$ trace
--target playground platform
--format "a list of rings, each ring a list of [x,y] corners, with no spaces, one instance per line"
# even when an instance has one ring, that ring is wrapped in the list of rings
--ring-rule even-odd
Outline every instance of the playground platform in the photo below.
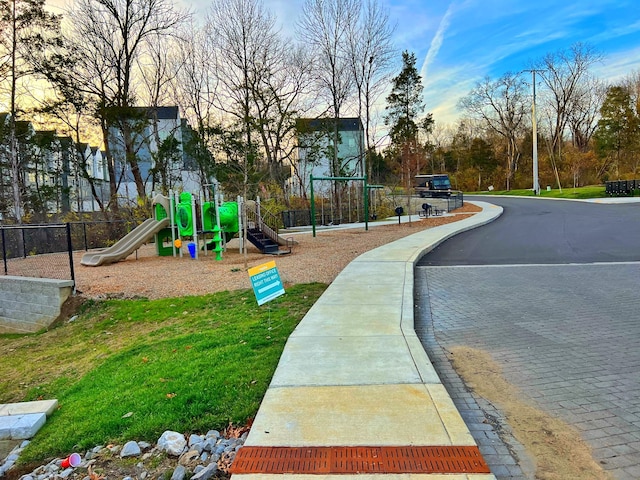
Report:
[[[280,480],[300,480],[337,475],[357,475],[364,480],[383,474],[399,478],[413,478],[457,480],[494,480],[473,438],[434,369],[414,330],[413,266],[423,256],[449,237],[492,221],[502,213],[502,209],[483,202],[473,202],[483,208],[482,212],[464,220],[422,231],[362,254],[346,267],[309,311],[289,338],[245,444],[234,461],[232,473],[235,480],[265,479],[277,474]]]

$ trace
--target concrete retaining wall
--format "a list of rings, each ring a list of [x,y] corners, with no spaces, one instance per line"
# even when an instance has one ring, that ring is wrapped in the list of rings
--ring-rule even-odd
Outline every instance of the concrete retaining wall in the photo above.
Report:
[[[0,276],[0,333],[33,333],[48,327],[60,314],[62,304],[72,294],[74,282],[70,280],[62,280],[22,277],[10,276]]]

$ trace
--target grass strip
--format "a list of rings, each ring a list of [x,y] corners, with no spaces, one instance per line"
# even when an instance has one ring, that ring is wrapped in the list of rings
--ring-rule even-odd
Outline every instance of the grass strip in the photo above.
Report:
[[[555,188],[551,190],[541,189],[539,197],[575,199],[581,199],[602,198],[606,197],[604,186],[585,186],[587,187],[569,188],[564,188],[561,192],[559,189]],[[474,192],[475,194],[490,195],[521,196],[535,196],[532,189],[513,189],[515,190],[503,191],[492,191]]]
[[[87,449],[99,444],[137,440],[155,441],[167,429],[188,433],[225,428],[229,423],[242,424],[255,415],[275,370],[286,340],[304,315],[326,288],[325,284],[308,284],[289,287],[286,294],[258,308],[252,291],[223,292],[204,296],[154,300],[140,299],[88,302],[75,320],[46,332],[26,336],[0,335],[0,403],[57,398],[60,405],[21,456],[21,462],[40,461],[72,451]]]

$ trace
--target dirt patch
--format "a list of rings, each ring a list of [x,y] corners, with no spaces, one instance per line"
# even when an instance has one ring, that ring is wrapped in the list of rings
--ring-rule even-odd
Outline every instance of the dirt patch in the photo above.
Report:
[[[522,393],[504,379],[501,368],[487,352],[463,346],[450,349],[453,366],[469,388],[493,404],[502,411],[515,436],[533,458],[536,464],[536,479],[547,480],[582,479],[607,480],[611,478],[593,459],[591,449],[581,438],[579,432],[569,425],[524,402]]]
[[[228,290],[251,289],[251,284],[246,269],[274,259],[270,256],[262,254],[250,244],[247,256],[239,253],[238,240],[234,239],[229,243],[221,261],[216,261],[214,255],[200,252],[198,260],[191,259],[188,253],[181,258],[158,256],[154,245],[146,245],[124,260],[113,264],[96,267],[90,267],[79,264],[85,252],[75,252],[74,257],[77,291],[87,298],[120,298],[143,297],[151,299],[205,294]],[[331,230],[318,229],[316,238],[310,233],[290,235],[297,243],[290,254],[275,258],[281,278],[286,285],[315,282],[330,283],[353,260],[364,252],[420,231],[464,219],[482,209],[467,202],[462,208],[455,210],[455,215],[420,219],[414,214],[412,222],[377,226],[371,222],[368,232],[363,228]],[[284,238],[290,234],[283,233]]]
[[[70,295],[61,306],[60,313],[56,319],[48,328],[49,330],[54,328],[68,321],[79,312],[82,306],[86,301],[87,299],[81,295]]]

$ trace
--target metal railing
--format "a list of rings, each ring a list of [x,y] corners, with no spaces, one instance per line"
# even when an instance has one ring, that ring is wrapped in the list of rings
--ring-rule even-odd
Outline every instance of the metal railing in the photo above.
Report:
[[[257,228],[266,236],[276,243],[280,243],[279,233],[280,223],[280,218],[261,208],[259,204],[247,203],[246,206],[247,219],[248,225]]]

